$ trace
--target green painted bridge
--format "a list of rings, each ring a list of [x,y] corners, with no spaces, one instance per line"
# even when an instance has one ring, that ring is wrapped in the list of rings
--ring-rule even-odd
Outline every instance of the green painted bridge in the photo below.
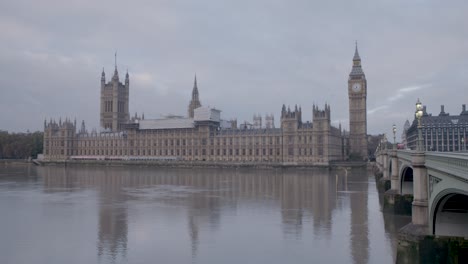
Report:
[[[391,186],[386,195],[400,196],[405,195],[413,195],[412,210],[412,223],[421,233],[430,235],[460,237],[468,238],[468,152],[428,152],[391,149],[393,150],[381,150],[376,153],[376,163],[383,175],[383,179],[391,182]]]

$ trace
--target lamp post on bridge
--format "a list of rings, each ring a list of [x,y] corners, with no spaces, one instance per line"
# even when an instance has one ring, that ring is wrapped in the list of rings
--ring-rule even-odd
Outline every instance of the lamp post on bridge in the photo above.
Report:
[[[462,151],[466,151],[465,142],[464,137],[461,138],[462,147]]]
[[[417,151],[424,151],[422,134],[422,130],[421,119],[423,115],[423,107],[418,97],[418,99],[416,103],[416,108],[415,117],[417,118],[418,122],[418,127],[417,125],[418,131],[417,148]]]
[[[387,150],[387,143],[388,141],[385,133],[383,136],[382,143],[383,141],[383,146],[384,150]]]
[[[396,149],[396,126],[397,125],[393,124],[393,138],[394,140],[393,145],[393,149]]]

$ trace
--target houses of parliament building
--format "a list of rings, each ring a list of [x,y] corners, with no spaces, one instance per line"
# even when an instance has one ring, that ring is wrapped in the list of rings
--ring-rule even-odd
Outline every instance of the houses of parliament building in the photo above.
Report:
[[[328,165],[334,161],[344,160],[353,155],[367,159],[367,132],[366,109],[367,82],[361,66],[361,60],[356,46],[352,68],[348,81],[350,128],[349,133],[331,125],[331,110],[329,105],[325,104],[324,109],[314,105],[312,109],[313,121],[302,121],[302,108],[296,106],[292,109],[283,105],[281,110],[280,127],[275,129],[273,115],[268,115],[263,126],[261,116],[255,116],[253,125],[246,123],[238,125],[236,120],[227,121],[221,119],[219,110],[203,106],[200,100],[196,76],[194,82],[191,99],[188,105],[187,116],[170,116],[159,119],[146,119],[142,116],[129,116],[129,99],[130,79],[127,71],[124,83],[120,82],[117,64],[110,82],[106,82],[104,69],[101,78],[100,123],[101,131],[88,131],[83,121],[78,129],[76,121],[66,120],[44,122],[44,159],[50,161],[75,160],[133,160],[218,162],[223,163],[256,163],[306,165]]]

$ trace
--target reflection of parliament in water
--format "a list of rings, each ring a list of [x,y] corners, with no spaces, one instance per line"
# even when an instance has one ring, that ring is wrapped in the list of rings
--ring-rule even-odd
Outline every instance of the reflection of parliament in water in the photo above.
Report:
[[[273,115],[267,115],[263,126],[261,116],[254,116],[254,123],[237,125],[237,120],[226,121],[221,119],[219,110],[201,106],[196,77],[186,117],[172,116],[162,119],[145,119],[143,115],[130,118],[129,111],[129,75],[127,71],[124,84],[120,82],[116,64],[113,78],[107,84],[104,70],[101,79],[101,96],[100,119],[101,132],[87,130],[84,121],[78,131],[76,121],[67,120],[44,122],[44,156],[46,160],[65,160],[69,159],[82,160],[102,159],[119,160],[171,160],[229,162],[243,162],[312,165],[328,165],[333,161],[346,159],[350,155],[367,159],[367,131],[366,108],[367,82],[361,66],[361,60],[356,46],[351,73],[349,74],[348,85],[350,131],[348,136],[341,128],[341,124],[338,128],[331,125],[331,108],[326,103],[323,110],[314,104],[312,111],[313,121],[302,122],[302,108],[297,106],[292,109],[283,105],[281,111],[280,128],[275,128]]]
[[[283,232],[287,235],[301,236],[304,222],[313,222],[313,232],[329,238],[332,234],[332,217],[335,210],[342,211],[346,205],[337,196],[349,194],[351,211],[350,251],[355,263],[367,263],[368,257],[367,190],[368,186],[365,172],[359,171],[345,175],[340,171],[334,178],[328,170],[287,171],[213,170],[194,170],[174,169],[134,168],[96,167],[67,169],[47,166],[38,168],[39,175],[43,177],[45,191],[61,190],[66,189],[71,191],[89,189],[96,189],[99,197],[98,242],[98,254],[125,255],[127,248],[127,234],[129,230],[126,202],[135,199],[154,199],[133,196],[125,190],[165,187],[165,191],[181,186],[191,188],[184,199],[186,207],[188,232],[192,245],[192,254],[196,255],[198,242],[203,235],[201,226],[208,226],[213,233],[221,224],[221,215],[223,211],[236,211],[239,204],[254,203],[260,199],[271,199],[274,203],[267,203],[274,207],[280,207]],[[167,198],[151,200],[153,202],[180,206],[180,200],[171,198],[170,193]],[[209,189],[209,196],[205,191]]]

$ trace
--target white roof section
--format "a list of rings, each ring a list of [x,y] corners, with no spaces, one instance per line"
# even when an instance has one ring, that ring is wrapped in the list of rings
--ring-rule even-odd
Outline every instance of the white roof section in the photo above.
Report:
[[[214,108],[206,107],[199,107],[194,110],[194,121],[209,121],[220,122],[220,113],[221,111]]]
[[[187,118],[173,117],[175,118],[155,119],[151,119],[139,120],[139,128],[140,130],[151,129],[172,129],[189,128],[193,128],[194,126],[194,120],[191,118]]]

